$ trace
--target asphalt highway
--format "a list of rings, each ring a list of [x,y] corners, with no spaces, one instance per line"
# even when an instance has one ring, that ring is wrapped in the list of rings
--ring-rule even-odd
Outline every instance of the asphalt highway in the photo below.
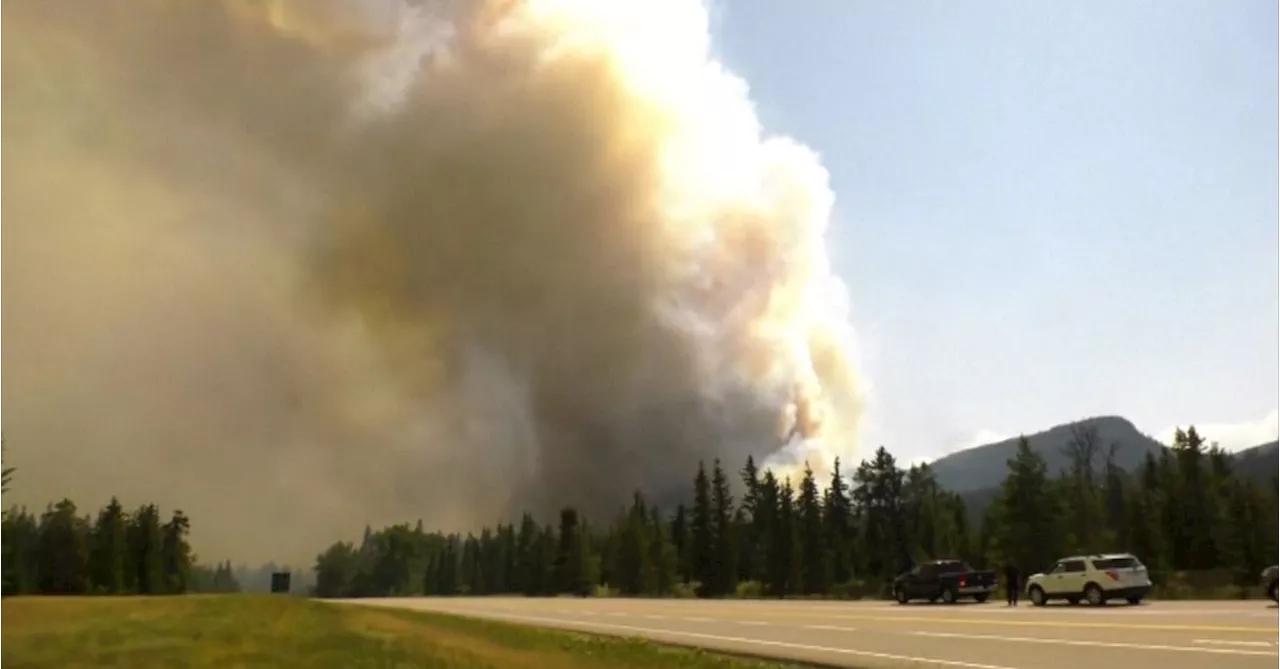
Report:
[[[811,602],[620,599],[428,598],[347,599],[346,603],[449,613],[534,625],[650,639],[658,641],[828,665],[865,668],[942,667],[965,669],[1197,669],[1275,668],[1278,662],[1278,615],[1270,601],[1161,602],[1093,608],[1086,606],[1007,607],[1002,603],[904,606],[886,602]]]

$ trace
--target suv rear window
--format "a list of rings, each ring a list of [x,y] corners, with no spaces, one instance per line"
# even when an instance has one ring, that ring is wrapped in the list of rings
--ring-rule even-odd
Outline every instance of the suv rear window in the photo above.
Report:
[[[1130,569],[1140,566],[1137,560],[1132,557],[1124,557],[1120,558],[1098,559],[1093,561],[1095,568],[1099,570],[1120,569]]]

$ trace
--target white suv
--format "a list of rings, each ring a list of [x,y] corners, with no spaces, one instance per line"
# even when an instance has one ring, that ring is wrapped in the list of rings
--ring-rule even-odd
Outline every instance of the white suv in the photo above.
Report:
[[[1137,604],[1150,593],[1151,583],[1146,568],[1135,556],[1126,553],[1070,557],[1059,560],[1048,572],[1034,574],[1027,580],[1027,595],[1035,606],[1042,606],[1051,599],[1064,599],[1073,605],[1083,599],[1093,606],[1103,606],[1110,599],[1124,599],[1131,604]]]

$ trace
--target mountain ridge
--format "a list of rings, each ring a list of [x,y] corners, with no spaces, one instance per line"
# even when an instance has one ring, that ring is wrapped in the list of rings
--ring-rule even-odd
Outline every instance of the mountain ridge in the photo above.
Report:
[[[982,445],[949,454],[929,463],[938,482],[943,488],[962,493],[979,490],[1001,484],[1006,473],[1006,462],[1014,456],[1019,440],[1025,436],[1033,451],[1045,459],[1049,474],[1054,477],[1070,466],[1070,457],[1062,451],[1078,430],[1092,430],[1097,439],[1096,467],[1104,464],[1114,445],[1114,461],[1125,470],[1131,470],[1142,463],[1148,453],[1157,455],[1169,446],[1141,432],[1131,421],[1117,415],[1104,415],[1086,418],[1053,426],[1041,431]]]
[[[1126,471],[1133,471],[1142,464],[1148,453],[1157,457],[1171,447],[1140,431],[1131,421],[1116,415],[1104,415],[1065,423],[1025,436],[1033,451],[1045,459],[1049,475],[1056,476],[1070,467],[1070,456],[1063,451],[1078,430],[1092,430],[1096,438],[1095,468],[1101,469],[1114,448],[1115,462]],[[1002,483],[1007,473],[1007,461],[1015,455],[1020,436],[951,453],[929,464],[940,487],[960,494],[965,503],[971,522],[978,522],[990,504],[999,496]],[[1232,453],[1233,467],[1241,471],[1245,477],[1262,485],[1268,485],[1280,467],[1280,441],[1273,440]]]

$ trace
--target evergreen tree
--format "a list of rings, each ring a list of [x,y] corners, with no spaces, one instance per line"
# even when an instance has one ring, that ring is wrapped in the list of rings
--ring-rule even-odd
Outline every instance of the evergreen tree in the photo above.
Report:
[[[800,555],[800,591],[807,595],[820,594],[827,591],[829,584],[829,570],[826,538],[823,533],[823,526],[819,494],[813,471],[806,461],[800,488],[797,513]]]
[[[781,596],[786,594],[787,587],[786,578],[790,569],[789,558],[790,546],[784,542],[780,516],[781,516],[782,494],[779,482],[771,470],[766,470],[759,485],[756,517],[763,558],[762,562],[763,574],[761,580],[765,592],[772,596]]]
[[[699,462],[694,488],[694,502],[691,523],[691,558],[692,570],[698,581],[698,595],[705,597],[716,594],[715,531],[710,484],[703,463]]]
[[[452,535],[447,538],[442,551],[438,555],[436,567],[436,594],[444,596],[453,596],[458,594],[459,576],[458,571],[460,555],[460,540],[456,535]],[[541,594],[540,590],[534,590],[531,594]],[[540,580],[536,585],[540,588]]]
[[[548,522],[543,527],[539,537],[539,549],[538,563],[541,567],[538,571],[538,580],[539,584],[538,593],[544,596],[549,596],[555,594],[555,583],[554,564],[557,547],[556,534],[553,526]]]
[[[646,573],[646,595],[662,597],[670,594],[676,582],[676,553],[668,538],[667,532],[663,525],[660,511],[656,507],[651,510],[647,548]]]
[[[1045,460],[1032,451],[1026,437],[1019,438],[1016,455],[1008,461],[1009,474],[1005,480],[999,500],[1001,523],[996,530],[996,542],[1002,558],[1012,561],[1027,573],[1045,568],[1064,553],[1061,508],[1054,489],[1050,487]]]
[[[162,584],[161,592],[169,594],[181,594],[187,592],[190,572],[192,562],[191,551],[187,538],[190,530],[190,521],[182,511],[177,510],[163,528],[160,551],[160,557],[162,573]]]
[[[318,597],[350,597],[355,595],[352,586],[359,569],[358,561],[359,557],[355,546],[349,542],[337,542],[316,557],[314,569],[316,576],[315,590]],[[234,578],[229,562],[222,571],[222,578]]]
[[[3,520],[1,543],[3,552],[1,562],[3,570],[3,592],[4,596],[30,594],[38,592],[40,533],[36,518],[24,508],[19,508],[7,514]]]
[[[713,552],[712,588],[710,592],[714,595],[724,595],[735,591],[737,572],[735,561],[737,550],[735,531],[733,499],[730,492],[728,480],[718,458],[714,462],[711,489]]]
[[[692,552],[688,518],[684,504],[678,504],[670,526],[670,541],[675,552],[676,569],[679,582],[687,583],[692,580],[690,553]]]
[[[213,583],[213,591],[220,593],[231,593],[240,592],[241,588],[233,571],[230,561],[228,560],[218,564],[214,574]]]
[[[112,497],[108,505],[99,512],[92,536],[90,554],[90,578],[95,590],[107,594],[121,594],[125,592],[125,573],[127,558],[126,516],[123,508],[115,497]]]
[[[636,596],[646,592],[646,556],[649,534],[647,526],[647,510],[642,496],[637,491],[633,496],[633,503],[627,511],[620,515],[616,525],[617,547],[616,585],[623,594]]]
[[[1132,552],[1148,567],[1153,579],[1159,579],[1162,572],[1170,567],[1171,559],[1165,533],[1166,496],[1164,490],[1165,478],[1162,474],[1163,465],[1149,452],[1145,457],[1137,482],[1129,491],[1126,512],[1131,548]]]
[[[46,510],[40,521],[39,542],[39,589],[44,594],[85,594],[88,585],[87,570],[88,548],[86,544],[86,532],[81,519],[77,517],[75,504],[70,499],[65,499]]]
[[[538,553],[540,548],[538,527],[530,514],[526,513],[522,516],[518,536],[516,540],[516,551],[517,555],[516,570],[517,576],[515,585],[519,591],[527,596],[540,595],[540,584],[537,573],[540,568]]]
[[[155,505],[147,504],[142,506],[130,516],[126,529],[128,561],[125,570],[126,587],[138,594],[159,594],[163,591],[164,577],[162,552],[163,544],[163,536],[158,510]]]
[[[853,578],[851,549],[852,537],[852,515],[848,484],[842,473],[840,460],[837,456],[834,461],[831,480],[824,498],[823,522],[832,571],[832,577],[835,583],[844,584]]]
[[[585,542],[579,531],[580,527],[577,511],[571,507],[565,507],[560,514],[559,537],[555,565],[557,592],[582,596],[590,594],[592,584],[587,580],[586,557],[584,552]]]
[[[738,580],[747,581],[758,578],[758,566],[761,550],[758,537],[760,532],[757,509],[759,494],[759,472],[752,456],[748,455],[746,462],[740,473],[744,492],[735,523],[739,537],[737,562],[738,568]]]
[[[794,594],[800,590],[800,557],[797,527],[797,513],[795,501],[795,491],[788,476],[779,490],[776,535],[776,539],[778,549],[779,567],[776,577],[779,596]]]
[[[459,594],[469,595],[484,594],[484,585],[479,568],[479,543],[477,538],[469,532],[460,545],[459,580]],[[555,587],[553,583],[552,588],[553,593]]]
[[[882,583],[886,583],[909,565],[910,560],[905,529],[906,519],[903,507],[903,491],[905,474],[885,448],[880,446],[870,462],[862,462],[855,474],[854,500],[861,516],[861,540],[866,552],[864,563],[869,576]]]

